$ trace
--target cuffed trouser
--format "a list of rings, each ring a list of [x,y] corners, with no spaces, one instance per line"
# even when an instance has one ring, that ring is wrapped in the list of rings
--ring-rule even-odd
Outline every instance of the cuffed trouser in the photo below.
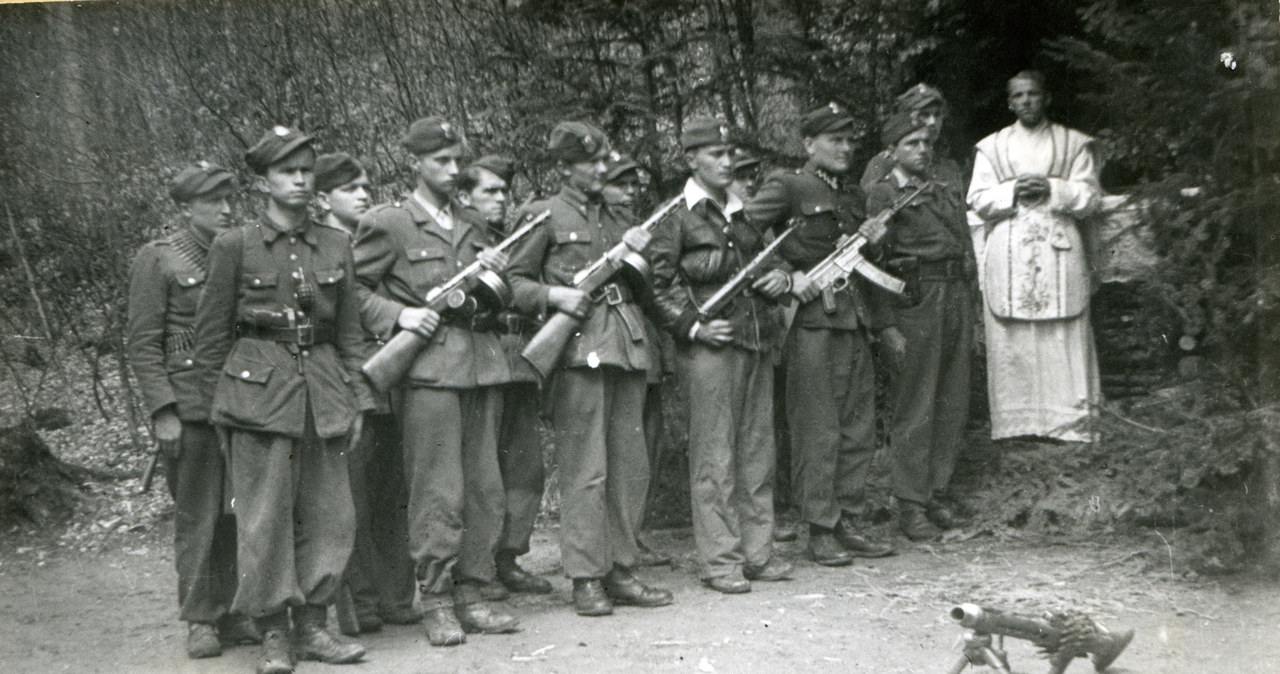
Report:
[[[403,460],[396,420],[391,414],[368,414],[365,420],[360,442],[348,457],[351,488],[356,521],[355,543],[345,577],[357,609],[362,612],[412,608],[415,580],[407,542],[407,523]]]
[[[555,376],[553,418],[561,495],[561,553],[565,574],[572,578],[602,578],[616,564],[628,567],[634,566],[638,552],[635,537],[649,480],[649,469],[642,429],[642,410],[646,384],[645,374],[607,366],[596,368],[573,368],[562,370]]]
[[[330,604],[338,588],[353,546],[355,524],[346,457],[343,451],[347,438],[317,439],[314,422],[308,411],[307,437],[300,439],[282,435],[230,429],[231,472],[234,489],[233,506],[237,522],[239,583],[232,610],[254,618],[277,614],[289,606]]]
[[[166,479],[174,504],[174,545],[178,584],[179,618],[186,622],[214,622],[229,611],[236,589],[236,527],[234,518],[223,513],[225,462],[216,432],[210,424],[183,421],[178,458],[166,464]]]
[[[921,301],[917,306],[897,309],[898,327],[907,341],[904,365],[893,377],[889,395],[894,410],[890,436],[894,496],[923,505],[949,484],[964,437],[964,428],[968,412],[970,353],[973,337],[973,325],[970,319],[971,298],[966,282],[956,281],[921,281]]]
[[[503,488],[496,449],[496,424],[501,406],[501,393],[497,386],[462,389],[407,387],[403,390],[398,416],[401,424],[408,497],[409,548],[423,596],[424,611],[449,605],[453,578],[474,582],[491,582],[495,579],[494,559],[505,513]]]
[[[794,490],[804,521],[828,528],[834,527],[843,513],[853,514],[863,501],[869,469],[875,450],[874,364],[865,329],[850,331],[796,327],[791,330],[786,351],[787,379],[786,395],[788,424],[791,432]]]
[[[689,401],[689,457],[693,528],[703,578],[722,576],[738,570],[742,564],[763,565],[771,557],[774,522],[773,511],[774,445],[772,416],[773,366],[769,355],[733,347],[713,348],[694,343],[681,353],[680,363]]]
[[[502,409],[498,440],[499,464],[505,496],[505,516],[498,548],[522,555],[529,552],[531,538],[543,496],[545,473],[541,439],[538,431],[540,408],[538,384],[529,382],[514,382],[502,386]]]

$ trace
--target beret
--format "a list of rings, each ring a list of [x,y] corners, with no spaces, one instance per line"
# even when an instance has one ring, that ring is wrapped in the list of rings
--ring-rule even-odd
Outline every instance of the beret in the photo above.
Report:
[[[831,132],[843,129],[853,124],[854,118],[844,107],[835,102],[831,102],[806,114],[802,119],[800,130],[803,137],[812,137],[822,133]]]
[[[462,137],[452,124],[440,116],[430,116],[418,120],[412,123],[401,140],[402,146],[412,154],[419,155],[435,152],[443,148],[452,146],[462,142]]]
[[[589,123],[569,121],[557,124],[551,131],[547,148],[547,155],[550,160],[571,163],[593,160],[609,150],[610,145],[603,131]]]
[[[198,197],[208,193],[227,182],[235,180],[235,176],[227,170],[204,161],[201,161],[180,171],[170,184],[170,195],[177,203],[187,203]]]
[[[482,156],[471,163],[470,166],[480,167],[491,172],[509,184],[512,180],[514,176],[515,170],[514,162],[510,158],[492,154]]]
[[[300,148],[308,146],[313,142],[314,138],[289,127],[281,126],[276,126],[264,134],[255,144],[246,151],[244,156],[246,164],[257,174],[263,174],[272,165],[282,160]]]
[[[916,130],[924,128],[926,125],[909,112],[899,112],[890,116],[883,124],[881,134],[881,142],[886,147],[894,147],[899,140]]]
[[[686,151],[713,144],[733,144],[730,127],[722,120],[711,117],[697,117],[685,122],[681,139],[681,148]]]
[[[357,179],[365,172],[362,167],[350,154],[338,152],[321,155],[317,158],[315,169],[315,176],[316,190],[320,192],[327,192]]]
[[[612,181],[631,170],[637,170],[641,167],[630,157],[619,153],[615,151],[611,151],[606,160],[606,170],[605,177],[606,181]]]
[[[896,112],[916,111],[935,103],[946,109],[946,102],[941,92],[932,86],[922,83],[918,83],[900,95],[896,98],[894,108]]]

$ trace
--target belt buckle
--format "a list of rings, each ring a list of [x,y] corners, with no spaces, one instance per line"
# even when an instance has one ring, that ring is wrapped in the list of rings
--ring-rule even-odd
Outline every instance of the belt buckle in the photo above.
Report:
[[[621,291],[616,283],[610,283],[604,287],[604,297],[608,305],[615,306],[622,304],[623,302]]]
[[[296,344],[301,347],[309,347],[314,345],[314,327],[311,323],[304,325],[299,325],[295,328],[296,332]]]

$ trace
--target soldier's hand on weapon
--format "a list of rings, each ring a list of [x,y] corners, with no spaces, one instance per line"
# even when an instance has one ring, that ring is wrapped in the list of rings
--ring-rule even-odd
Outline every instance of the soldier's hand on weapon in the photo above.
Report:
[[[884,329],[879,333],[878,337],[884,345],[892,368],[896,371],[900,371],[905,364],[906,354],[906,339],[896,327],[891,326]]]
[[[154,434],[159,449],[169,461],[177,460],[180,450],[181,422],[172,405],[161,409],[154,415]]]
[[[801,303],[805,303],[817,298],[821,294],[821,290],[805,272],[797,270],[791,274],[791,292]]]
[[[642,252],[649,244],[652,238],[652,234],[642,226],[636,226],[626,231],[621,239],[629,248],[638,253]]]
[[[505,271],[509,263],[509,257],[505,252],[497,250],[493,248],[485,248],[477,253],[477,259],[482,267],[496,273],[501,273]]]
[[[586,293],[578,289],[565,286],[554,286],[548,289],[548,302],[560,311],[576,318],[584,318],[589,310],[590,301]]]
[[[879,215],[868,219],[860,226],[858,231],[867,239],[869,243],[875,244],[883,238],[887,232],[886,218]]]
[[[733,340],[731,323],[724,319],[714,319],[705,323],[700,321],[695,323],[693,329],[693,339],[709,346],[717,348],[730,344]]]
[[[791,279],[785,272],[779,269],[774,269],[763,275],[752,284],[752,289],[770,299],[775,299],[790,289],[791,285]]]
[[[399,315],[397,323],[400,328],[407,330],[412,330],[427,338],[431,336],[439,325],[440,317],[438,313],[426,307],[406,307]]]

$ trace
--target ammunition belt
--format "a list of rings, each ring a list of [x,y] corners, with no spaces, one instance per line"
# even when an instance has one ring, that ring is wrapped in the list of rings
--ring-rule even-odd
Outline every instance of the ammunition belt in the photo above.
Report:
[[[194,342],[195,332],[193,328],[183,328],[177,329],[165,330],[163,347],[165,356],[171,356],[178,353],[188,352],[194,349]]]
[[[264,327],[244,325],[237,326],[239,338],[257,339],[297,345],[303,347],[319,344],[333,343],[336,339],[336,332],[333,326],[329,324],[320,325],[303,325],[292,328],[286,327]]]

